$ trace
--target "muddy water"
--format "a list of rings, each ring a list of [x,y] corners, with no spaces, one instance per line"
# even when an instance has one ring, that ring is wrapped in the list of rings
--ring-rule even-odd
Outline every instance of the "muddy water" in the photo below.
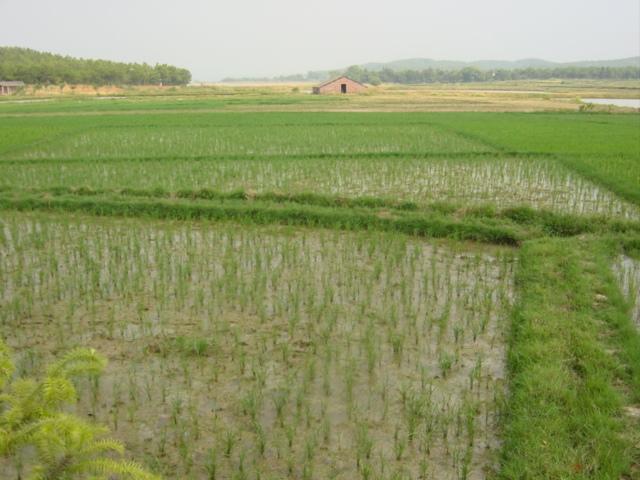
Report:
[[[1,331],[18,354],[21,371],[37,372],[47,358],[76,344],[90,345],[107,354],[111,362],[97,389],[83,384],[83,400],[77,410],[111,426],[116,437],[125,440],[137,459],[154,458],[157,466],[168,478],[204,477],[210,449],[215,451],[220,478],[230,478],[242,468],[251,478],[258,472],[267,477],[359,478],[369,468],[375,477],[418,478],[422,469],[432,478],[457,479],[462,470],[472,479],[481,479],[496,465],[498,402],[505,392],[505,322],[513,291],[513,251],[436,242],[424,242],[397,236],[267,228],[89,220],[3,213],[0,234]]]

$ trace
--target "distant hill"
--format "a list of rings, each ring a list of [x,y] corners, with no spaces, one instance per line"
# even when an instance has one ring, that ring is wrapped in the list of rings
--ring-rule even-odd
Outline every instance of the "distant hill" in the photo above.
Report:
[[[0,80],[21,80],[28,84],[77,84],[110,85],[120,84],[125,85],[159,84],[170,85],[180,85],[189,83],[191,79],[191,74],[188,70],[169,65],[159,64],[152,66],[145,63],[126,63],[103,60],[83,59],[43,52],[25,48],[15,47],[0,47]]]
[[[490,60],[483,60],[468,62],[444,60],[437,60],[425,58],[416,58],[399,60],[387,62],[380,62],[366,63],[358,66],[370,71],[381,71],[384,67],[395,71],[410,70],[424,70],[430,68],[444,70],[458,70],[469,67],[473,67],[483,70],[505,69],[544,68],[585,67],[640,67],[640,56],[620,59],[595,61],[562,62],[554,62],[535,58],[512,61]]]

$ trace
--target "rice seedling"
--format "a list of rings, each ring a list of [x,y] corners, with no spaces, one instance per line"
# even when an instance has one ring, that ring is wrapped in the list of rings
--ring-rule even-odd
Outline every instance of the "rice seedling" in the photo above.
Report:
[[[207,477],[206,476],[207,480],[217,480],[218,476],[218,463],[216,450],[213,448],[209,449],[205,463],[205,469]]]
[[[225,457],[229,458],[231,455],[238,440],[237,433],[230,429],[225,432],[223,439],[223,449]]]

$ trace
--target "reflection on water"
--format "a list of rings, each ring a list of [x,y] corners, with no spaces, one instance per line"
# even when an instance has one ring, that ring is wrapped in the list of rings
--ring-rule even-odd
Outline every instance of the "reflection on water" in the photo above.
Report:
[[[615,99],[593,98],[586,98],[581,100],[584,103],[590,104],[605,105],[612,105],[622,107],[640,108],[640,99]]]
[[[631,315],[638,328],[640,328],[640,261],[624,255],[620,255],[617,259],[613,266],[614,272],[619,282],[622,292],[627,298],[632,308]]]

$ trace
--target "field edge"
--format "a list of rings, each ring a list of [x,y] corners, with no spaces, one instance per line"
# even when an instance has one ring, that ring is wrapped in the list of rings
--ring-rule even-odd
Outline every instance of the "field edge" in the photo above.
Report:
[[[640,336],[633,326],[629,314],[629,306],[622,297],[611,271],[612,242],[578,238],[529,241],[523,244],[516,273],[517,303],[512,318],[508,358],[510,393],[505,410],[501,467],[496,477],[500,479],[529,478],[631,478],[639,472],[638,431],[634,426],[638,421],[626,413],[624,408],[640,401]]]

